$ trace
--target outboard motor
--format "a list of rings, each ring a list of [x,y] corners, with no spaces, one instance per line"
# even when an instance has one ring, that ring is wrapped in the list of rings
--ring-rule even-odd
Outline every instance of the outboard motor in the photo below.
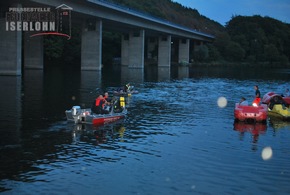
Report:
[[[74,121],[76,124],[79,123],[80,119],[81,111],[82,113],[80,106],[73,106],[71,110],[71,114],[74,120]]]
[[[72,116],[75,116],[80,114],[81,113],[81,109],[80,106],[73,106],[72,109]]]

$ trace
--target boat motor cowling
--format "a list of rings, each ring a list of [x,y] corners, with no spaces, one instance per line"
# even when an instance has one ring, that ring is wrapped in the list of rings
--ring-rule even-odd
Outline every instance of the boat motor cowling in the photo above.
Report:
[[[73,116],[78,115],[81,113],[81,109],[80,106],[73,106],[72,109],[72,114]]]

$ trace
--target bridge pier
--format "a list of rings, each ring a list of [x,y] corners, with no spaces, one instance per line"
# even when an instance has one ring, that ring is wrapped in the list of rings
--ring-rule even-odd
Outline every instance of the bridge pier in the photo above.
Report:
[[[101,70],[102,68],[102,20],[100,20],[94,21],[96,20],[90,21],[89,20],[85,22],[82,33],[81,54],[81,70]]]
[[[125,65],[128,66],[129,64],[129,35],[127,34],[123,35],[125,34],[122,35],[121,46],[121,65]]]
[[[121,64],[124,65],[128,66],[128,68],[144,68],[144,58],[145,38],[145,30],[139,30],[141,31],[129,32],[129,34],[122,35],[121,50]]]
[[[158,67],[170,67],[171,63],[171,35],[166,35],[168,36],[159,36],[158,43]]]
[[[190,40],[188,39],[180,39],[179,41],[179,45],[178,60],[179,63],[189,63],[189,52]]]
[[[5,27],[6,27],[6,22],[5,18],[1,18],[0,21],[0,63],[1,61],[0,70],[0,75],[13,75],[20,76],[22,73],[21,63],[22,61],[22,54],[21,50],[22,46],[22,31],[7,31]]]
[[[144,68],[144,56],[145,34],[145,30],[141,30],[137,32],[130,32],[129,37],[129,62],[128,67],[131,68]]]
[[[30,37],[30,35],[33,33],[29,32],[25,32],[24,35],[25,38],[23,39],[25,40],[24,45],[24,68],[37,69],[43,69],[43,46],[43,37],[41,36]]]

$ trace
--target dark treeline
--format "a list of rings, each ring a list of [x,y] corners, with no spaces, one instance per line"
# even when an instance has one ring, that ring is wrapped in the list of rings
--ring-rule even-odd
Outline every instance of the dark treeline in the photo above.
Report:
[[[225,27],[220,24],[199,14],[198,10],[182,6],[181,4],[167,0],[137,0],[106,0],[109,2],[123,6],[129,7],[134,10],[165,20],[206,33],[212,34],[216,37],[214,42],[202,46],[196,51],[190,54],[190,56],[194,62],[219,63],[243,63],[258,64],[276,66],[285,66],[289,65],[290,53],[290,25],[269,17],[262,17],[258,15],[252,16],[233,16],[227,23]],[[74,29],[71,41],[64,40],[58,37],[49,37],[45,39],[46,57],[51,60],[60,58],[67,62],[80,62],[80,47],[81,41],[80,34],[80,29]],[[103,63],[111,63],[113,57],[120,57],[120,34],[116,32],[103,32]]]

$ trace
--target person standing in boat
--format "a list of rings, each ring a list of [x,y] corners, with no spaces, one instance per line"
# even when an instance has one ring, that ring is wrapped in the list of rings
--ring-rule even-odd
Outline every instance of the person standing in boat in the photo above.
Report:
[[[255,98],[252,104],[252,105],[257,107],[259,104],[261,100],[260,96],[261,96],[259,88],[256,84],[254,87],[255,91]]]
[[[92,106],[92,112],[98,114],[108,114],[109,112],[109,111],[104,109],[105,103],[106,105],[106,101],[103,96],[104,95],[99,95],[94,102]]]
[[[130,92],[130,83],[127,83],[123,88],[124,92]]]
[[[130,91],[130,83],[128,83],[119,88],[118,89],[117,91],[120,93],[126,93]]]

